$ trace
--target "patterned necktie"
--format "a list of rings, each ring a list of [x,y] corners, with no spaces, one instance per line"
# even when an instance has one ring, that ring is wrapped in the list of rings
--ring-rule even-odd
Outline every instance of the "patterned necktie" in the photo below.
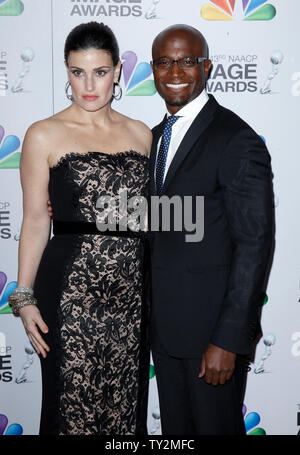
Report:
[[[176,121],[181,117],[173,115],[168,117],[165,124],[163,133],[159,150],[156,163],[156,182],[157,194],[161,194],[162,189],[164,180],[164,175],[169,146],[170,144],[172,129],[172,127]]]

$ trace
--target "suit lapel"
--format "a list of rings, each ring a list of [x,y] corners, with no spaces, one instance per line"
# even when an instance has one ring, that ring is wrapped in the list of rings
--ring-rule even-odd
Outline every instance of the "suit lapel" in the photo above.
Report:
[[[180,166],[192,148],[195,143],[203,133],[209,125],[213,119],[214,113],[218,105],[215,99],[209,94],[210,98],[195,119],[185,135],[177,150],[168,170],[165,180],[163,188],[163,192],[164,192],[172,180],[177,170]]]

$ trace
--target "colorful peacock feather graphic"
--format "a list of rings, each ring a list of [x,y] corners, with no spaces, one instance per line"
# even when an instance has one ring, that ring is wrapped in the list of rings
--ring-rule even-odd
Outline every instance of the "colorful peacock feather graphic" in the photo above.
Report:
[[[247,409],[247,408],[244,403],[242,411],[244,418],[244,422],[247,436],[248,435],[266,435],[266,433],[264,429],[260,427],[256,427],[260,422],[260,417],[258,413],[256,412],[251,412],[246,415]]]
[[[4,414],[0,414],[0,435],[22,435],[23,433],[23,429],[21,425],[15,423],[10,425],[7,428],[8,423],[8,419]]]
[[[276,10],[274,6],[268,3],[268,0],[209,0],[211,2],[204,5],[201,10],[201,15],[205,20],[218,21],[231,21],[237,18],[247,21],[265,21],[272,20],[276,14]]]
[[[151,379],[155,377],[155,372],[154,365],[150,364],[149,373],[149,379]]]
[[[22,14],[24,10],[24,5],[21,0],[0,0],[0,16],[17,16]]]
[[[268,300],[268,296],[265,292],[264,294],[263,292],[262,299],[260,306],[263,306],[267,304]]]
[[[10,305],[8,303],[8,297],[13,291],[17,286],[17,282],[15,281],[9,282],[5,288],[5,286],[7,282],[7,277],[5,273],[0,271],[0,297],[1,295],[3,290],[4,290],[3,294],[0,300],[0,314],[11,314],[12,312]]]
[[[156,90],[153,79],[149,79],[152,73],[151,65],[146,62],[141,62],[137,64],[138,59],[136,54],[132,51],[127,51],[122,54],[122,61],[125,87],[126,89],[126,96],[151,96],[155,94]]]
[[[14,135],[10,135],[4,138],[5,132],[4,128],[0,124],[0,169],[17,168],[19,167],[21,153],[16,151],[20,148],[20,141],[18,137]],[[3,137],[4,140],[2,144]]]

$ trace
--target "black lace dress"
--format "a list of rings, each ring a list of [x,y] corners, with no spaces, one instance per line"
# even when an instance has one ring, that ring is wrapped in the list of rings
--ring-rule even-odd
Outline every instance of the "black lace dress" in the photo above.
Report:
[[[147,334],[148,308],[144,297],[145,243],[143,236],[120,236],[112,234],[85,233],[85,228],[77,230],[77,226],[94,226],[99,211],[96,207],[98,197],[108,195],[117,201],[121,191],[127,190],[127,198],[138,196],[147,197],[148,171],[148,158],[133,150],[112,155],[99,152],[89,152],[85,154],[67,154],[50,171],[49,193],[53,209],[54,224],[60,221],[63,227],[49,241],[43,254],[36,277],[34,289],[42,316],[49,328],[49,333],[43,336],[51,350],[46,359],[41,358],[43,392],[40,430],[40,434],[85,435],[123,435],[146,434],[147,397],[149,364]]]

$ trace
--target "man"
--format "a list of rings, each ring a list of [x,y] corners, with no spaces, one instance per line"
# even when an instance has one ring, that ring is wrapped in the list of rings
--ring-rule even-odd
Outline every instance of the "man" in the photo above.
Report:
[[[150,188],[152,196],[179,196],[183,201],[185,196],[204,196],[204,238],[197,242],[186,242],[186,235],[191,232],[171,230],[152,233],[151,247],[152,271],[151,345],[158,387],[163,434],[172,435],[198,434],[243,434],[245,430],[242,415],[242,399],[245,376],[245,361],[259,332],[258,310],[272,241],[273,215],[270,158],[263,142],[249,126],[233,113],[219,105],[213,97],[206,94],[205,85],[211,65],[206,41],[199,31],[186,25],[175,25],[161,32],[154,41],[152,65],[156,87],[166,103],[170,124],[166,119],[153,130],[153,143],[150,161]],[[192,206],[193,217],[197,209]]]
[[[153,129],[153,144],[150,159],[150,196],[179,196],[183,201],[185,196],[204,196],[204,238],[197,242],[186,242],[187,229],[152,232],[151,248],[152,272],[151,346],[158,387],[163,434],[181,435],[188,434],[245,434],[242,413],[242,395],[246,369],[245,360],[259,331],[258,313],[272,240],[272,194],[270,158],[263,142],[251,128],[235,114],[219,105],[214,98],[205,92],[205,83],[211,67],[207,44],[200,31],[185,25],[175,25],[164,30],[154,39],[152,51],[153,57],[152,67],[157,90],[165,101],[168,113],[164,121]],[[195,218],[195,203],[192,214]]]

